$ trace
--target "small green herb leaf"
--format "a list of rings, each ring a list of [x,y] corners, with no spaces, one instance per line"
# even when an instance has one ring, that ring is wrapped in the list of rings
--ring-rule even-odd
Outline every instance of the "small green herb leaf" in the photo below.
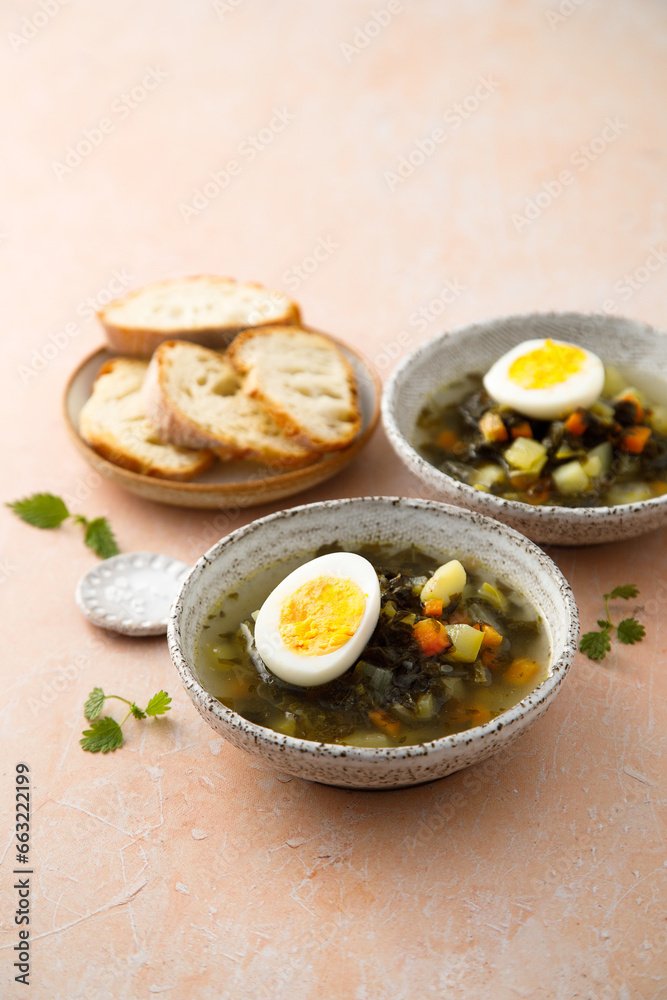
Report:
[[[110,525],[106,518],[102,517],[89,520],[81,514],[71,515],[62,499],[49,493],[38,493],[18,501],[5,504],[11,509],[24,521],[36,527],[49,529],[58,527],[65,520],[70,517],[83,526],[85,531],[84,542],[101,558],[106,559],[119,553],[118,545]]]
[[[634,584],[616,586],[610,593],[604,594],[605,608],[608,617],[604,619],[598,619],[597,623],[602,631],[586,633],[581,639],[579,649],[583,652],[592,660],[598,661],[604,659],[611,646],[611,635],[615,631],[619,642],[626,644],[634,644],[641,641],[645,635],[645,627],[634,618],[623,619],[616,627],[610,619],[609,601],[616,599],[628,600],[638,596],[639,590]]]
[[[83,732],[83,738],[79,741],[85,751],[106,753],[118,749],[123,743],[123,737],[120,725],[112,718],[107,716],[93,723],[90,729]]]
[[[87,522],[85,532],[85,544],[91,548],[100,558],[105,559],[118,554],[119,550],[114,534],[107,519],[103,517],[99,517]]]
[[[92,722],[100,716],[105,699],[105,694],[101,688],[95,687],[89,695],[84,707],[84,714],[87,719]]]
[[[590,659],[597,661],[604,659],[607,653],[611,648],[611,643],[609,633],[607,630],[600,632],[589,632],[582,636],[580,643],[580,651],[586,653]]]
[[[170,710],[171,698],[166,691],[162,690],[154,695],[149,702],[146,709],[146,714],[149,716],[156,716],[164,713]]]
[[[83,732],[80,742],[83,750],[106,753],[123,745],[122,726],[130,714],[137,720],[145,719],[147,715],[154,716],[162,714],[170,710],[171,698],[163,689],[152,697],[145,711],[136,704],[118,695],[107,695],[97,686],[89,695],[84,707],[85,716],[92,724],[91,728]],[[129,706],[129,711],[120,724],[110,717],[99,718],[105,701],[110,698],[117,699]]]
[[[49,493],[38,493],[18,501],[6,504],[23,520],[36,527],[44,529],[56,528],[70,516],[69,512],[63,500]]]
[[[617,634],[620,642],[626,644],[634,644],[641,641],[645,635],[645,627],[634,618],[627,618],[618,623],[617,629]]]
[[[619,598],[627,600],[638,596],[638,588],[634,585],[622,585],[615,588],[608,594],[604,595],[605,599],[611,599],[611,600]]]

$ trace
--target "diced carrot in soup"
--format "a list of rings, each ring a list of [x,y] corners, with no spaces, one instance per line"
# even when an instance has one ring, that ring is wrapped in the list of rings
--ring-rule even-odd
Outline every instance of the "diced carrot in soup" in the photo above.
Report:
[[[397,737],[401,730],[401,722],[391,716],[384,709],[377,709],[369,712],[368,717],[371,722],[376,728],[390,736]]]
[[[437,444],[444,449],[452,452],[459,441],[458,435],[452,430],[446,429],[441,431],[436,440]]]
[[[481,628],[484,634],[482,641],[482,648],[490,648],[494,649],[502,643],[503,637],[499,632],[490,625],[486,623],[482,623]]]
[[[524,685],[529,683],[534,680],[540,669],[540,665],[533,659],[525,657],[521,657],[513,660],[505,672],[503,678],[508,683],[516,685]]]
[[[564,423],[565,430],[576,436],[582,436],[586,431],[588,424],[588,420],[586,415],[586,411],[580,408],[576,410],[568,416]]]
[[[624,432],[620,442],[620,448],[625,451],[634,454],[640,454],[644,449],[651,435],[651,428],[644,426],[632,426]]]
[[[431,619],[417,622],[413,628],[413,634],[425,656],[434,656],[443,651],[451,646],[451,641],[444,626],[438,621]]]

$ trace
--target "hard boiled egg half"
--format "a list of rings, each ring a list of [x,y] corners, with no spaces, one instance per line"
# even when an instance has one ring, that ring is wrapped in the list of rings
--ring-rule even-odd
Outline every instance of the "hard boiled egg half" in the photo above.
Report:
[[[512,408],[525,416],[546,420],[550,420],[565,416],[579,407],[588,407],[600,396],[605,380],[604,366],[599,357],[578,345],[547,339],[524,341],[495,362],[483,379],[484,388],[497,403]]]
[[[326,683],[343,674],[359,657],[374,631],[380,613],[380,588],[376,571],[368,560],[354,553],[335,552],[311,560],[290,573],[267,597],[258,614],[255,625],[255,646],[264,663],[277,677],[291,684],[307,687]]]

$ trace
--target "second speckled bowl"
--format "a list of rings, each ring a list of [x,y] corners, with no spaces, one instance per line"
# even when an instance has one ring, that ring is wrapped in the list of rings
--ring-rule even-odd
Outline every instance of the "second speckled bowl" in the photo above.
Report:
[[[667,494],[640,502],[623,505],[573,508],[533,505],[485,493],[442,472],[420,455],[415,446],[417,419],[428,397],[440,389],[473,372],[486,372],[501,355],[525,340],[548,337],[577,344],[594,352],[606,363],[636,373],[638,384],[643,375],[650,383],[649,396],[657,380],[664,380],[667,398],[667,333],[640,322],[598,314],[564,313],[534,313],[496,319],[466,327],[439,336],[419,347],[400,363],[385,387],[382,403],[383,422],[392,446],[403,462],[437,498],[475,510],[509,524],[535,541],[563,545],[588,545],[636,536],[667,524]]]

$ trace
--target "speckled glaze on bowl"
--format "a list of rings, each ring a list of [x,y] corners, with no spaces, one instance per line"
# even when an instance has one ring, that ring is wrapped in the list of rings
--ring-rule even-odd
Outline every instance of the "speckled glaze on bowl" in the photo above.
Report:
[[[598,354],[605,363],[642,373],[649,379],[664,378],[667,395],[667,333],[640,322],[605,315],[572,313],[534,313],[491,320],[446,333],[422,345],[399,364],[385,387],[382,403],[383,423],[391,444],[403,462],[439,499],[470,508],[509,524],[535,541],[563,545],[589,545],[637,536],[667,524],[667,494],[637,503],[612,506],[566,508],[532,505],[495,496],[456,480],[436,468],[420,455],[415,448],[416,420],[427,398],[437,390],[472,372],[484,372],[505,352],[526,339],[551,337],[578,344]]]
[[[578,614],[570,586],[550,558],[526,538],[498,522],[461,508],[424,500],[386,497],[366,497],[328,501],[295,507],[255,521],[223,538],[200,559],[183,583],[171,611],[168,632],[169,653],[196,708],[213,729],[234,744],[290,775],[336,786],[371,789],[401,787],[431,781],[482,760],[511,743],[543,715],[559,691],[577,647]],[[549,676],[525,699],[485,725],[423,744],[394,748],[360,748],[307,741],[282,735],[246,720],[211,696],[201,685],[193,668],[196,638],[212,606],[224,592],[233,591],[243,578],[279,560],[335,542],[351,546],[358,542],[402,546],[414,543],[430,554],[478,561],[528,596],[541,615],[550,635],[551,651]]]

